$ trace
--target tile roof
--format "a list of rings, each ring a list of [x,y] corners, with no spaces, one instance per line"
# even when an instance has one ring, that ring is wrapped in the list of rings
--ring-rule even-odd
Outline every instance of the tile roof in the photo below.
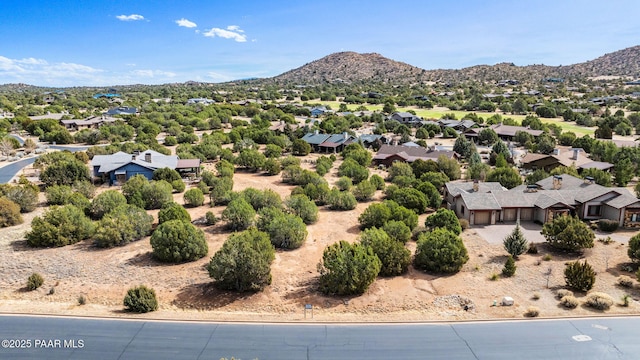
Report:
[[[474,194],[466,193],[461,194],[462,199],[466,205],[469,210],[499,210],[502,208],[492,193],[472,193]]]

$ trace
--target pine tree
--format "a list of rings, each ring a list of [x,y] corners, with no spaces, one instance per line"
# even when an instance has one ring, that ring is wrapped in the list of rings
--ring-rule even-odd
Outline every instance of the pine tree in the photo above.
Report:
[[[513,256],[509,255],[502,270],[502,274],[506,277],[511,277],[515,274],[517,267],[514,260]]]
[[[513,258],[517,259],[519,255],[520,255],[526,252],[528,248],[528,244],[526,239],[520,228],[519,221],[515,228],[510,235],[503,240],[503,244],[505,249]]]

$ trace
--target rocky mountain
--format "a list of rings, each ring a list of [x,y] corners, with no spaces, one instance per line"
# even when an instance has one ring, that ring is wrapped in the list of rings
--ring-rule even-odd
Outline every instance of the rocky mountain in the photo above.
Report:
[[[444,82],[483,81],[497,81],[503,79],[517,79],[521,81],[536,81],[547,77],[582,78],[609,75],[629,76],[635,78],[640,77],[640,46],[635,46],[608,54],[587,62],[564,66],[553,66],[539,65],[517,66],[511,63],[502,63],[494,65],[481,65],[458,69],[425,70],[411,65],[386,58],[376,53],[341,52],[332,54],[270,79],[280,83],[291,82],[302,84],[309,84],[343,82],[352,83],[369,81],[396,84],[418,83],[428,81]]]

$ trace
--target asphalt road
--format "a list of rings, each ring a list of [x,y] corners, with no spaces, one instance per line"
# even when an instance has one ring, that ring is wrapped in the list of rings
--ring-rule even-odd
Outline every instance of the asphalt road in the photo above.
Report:
[[[15,176],[25,167],[35,162],[36,159],[39,155],[38,156],[27,158],[11,163],[0,168],[0,184],[7,183]],[[50,145],[48,148],[58,150],[68,150],[72,152],[81,151],[86,150],[90,146],[70,146]]]
[[[437,324],[351,324],[347,325],[327,324],[254,324],[174,322],[63,318],[21,316],[0,316],[0,359],[218,359],[222,358],[251,359],[510,359],[640,359],[640,343],[637,339],[637,331],[640,327],[640,318],[601,318],[573,320],[525,320],[521,321]]]

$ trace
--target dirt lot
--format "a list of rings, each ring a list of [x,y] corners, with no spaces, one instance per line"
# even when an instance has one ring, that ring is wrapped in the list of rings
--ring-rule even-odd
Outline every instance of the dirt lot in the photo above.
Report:
[[[542,261],[543,256],[550,251],[541,243],[538,255],[521,255],[515,277],[490,280],[491,274],[499,274],[506,259],[500,240],[487,242],[475,229],[466,230],[462,235],[470,255],[470,260],[459,274],[448,276],[434,276],[411,269],[406,275],[393,278],[378,278],[364,295],[356,297],[326,297],[316,291],[318,273],[316,267],[326,246],[339,240],[356,241],[359,233],[357,217],[370,204],[362,203],[354,211],[338,212],[321,209],[318,222],[308,227],[308,239],[302,247],[293,251],[278,251],[272,267],[273,284],[262,292],[254,294],[238,294],[219,291],[213,286],[205,267],[211,257],[229,235],[220,224],[203,228],[209,245],[209,255],[199,261],[177,265],[162,264],[152,259],[149,238],[125,246],[112,249],[97,249],[88,242],[52,249],[30,249],[23,239],[32,218],[43,213],[45,208],[41,207],[25,216],[25,224],[1,230],[0,236],[0,311],[8,312],[180,319],[296,321],[304,320],[304,304],[314,305],[314,321],[406,321],[520,318],[528,306],[538,306],[542,317],[597,315],[601,313],[581,306],[573,310],[560,308],[553,292],[564,285],[563,270],[565,262],[575,260],[580,256],[552,253],[551,261]],[[594,290],[606,292],[619,302],[624,293],[640,299],[640,289],[624,289],[615,284],[620,274],[633,275],[620,269],[628,262],[625,243],[617,242],[606,245],[598,241],[594,247],[583,254],[599,273]],[[143,283],[156,289],[161,304],[158,312],[142,315],[133,315],[123,312],[122,300],[128,288]],[[280,176],[270,177],[239,172],[234,177],[234,191],[248,187],[274,189],[284,198],[293,187],[280,183]],[[33,292],[25,291],[26,278],[34,271],[44,275],[46,285]],[[629,307],[614,306],[607,314],[636,314],[640,306],[633,300]],[[195,220],[210,210],[219,215],[224,207],[209,207],[209,203],[189,211]],[[516,302],[514,306],[492,306],[495,300],[499,303],[503,296],[512,296]],[[88,300],[86,305],[78,306],[77,297],[84,294]],[[326,176],[331,182],[336,180],[334,163],[334,170]],[[632,233],[621,232],[615,234],[627,239]],[[176,194],[175,200],[182,204],[182,194]],[[407,246],[414,252],[416,243],[410,242]],[[546,273],[551,269],[547,287]],[[421,215],[420,224],[424,223],[425,215]]]

